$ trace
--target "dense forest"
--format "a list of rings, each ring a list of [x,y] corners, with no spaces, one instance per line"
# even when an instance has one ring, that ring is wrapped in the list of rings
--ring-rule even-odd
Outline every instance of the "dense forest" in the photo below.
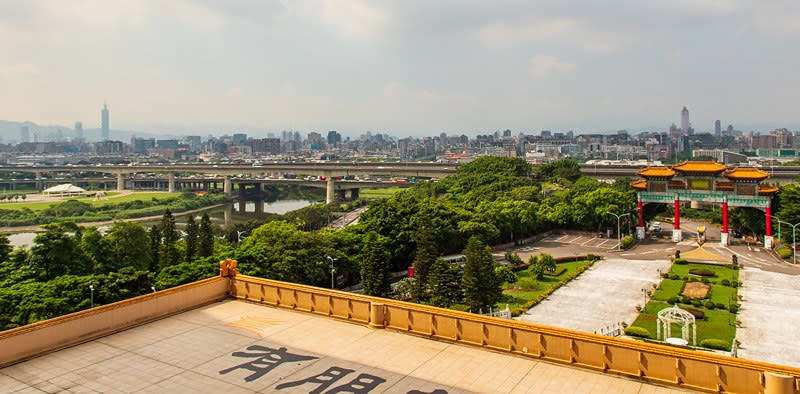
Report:
[[[361,283],[368,294],[389,296],[389,272],[414,266],[419,280],[410,292],[416,301],[444,306],[463,302],[475,307],[492,304],[491,290],[479,290],[477,300],[466,283],[482,284],[474,278],[494,278],[487,255],[487,245],[512,242],[554,228],[596,230],[616,227],[616,219],[605,212],[633,213],[623,227],[635,227],[635,193],[629,188],[629,179],[606,184],[581,175],[577,161],[567,159],[532,167],[522,159],[485,157],[461,166],[456,174],[435,182],[420,183],[373,204],[361,217],[359,223],[340,230],[322,228],[332,211],[349,207],[316,205],[261,223],[250,223],[224,229],[212,225],[206,216],[198,220],[190,217],[183,232],[177,231],[174,218],[168,210],[159,225],[148,228],[132,222],[116,222],[104,233],[70,223],[47,224],[47,231],[36,236],[32,248],[11,250],[3,237],[0,242],[0,298],[0,329],[7,329],[86,308],[94,304],[107,303],[216,275],[221,258],[237,259],[240,273],[326,287],[330,287],[332,263],[336,270],[337,287]],[[800,221],[800,208],[793,211],[786,207],[800,207],[800,192],[793,187],[787,200],[781,194],[781,218]],[[438,256],[464,252],[468,263],[462,271],[443,262]],[[647,217],[657,212],[646,210]]]

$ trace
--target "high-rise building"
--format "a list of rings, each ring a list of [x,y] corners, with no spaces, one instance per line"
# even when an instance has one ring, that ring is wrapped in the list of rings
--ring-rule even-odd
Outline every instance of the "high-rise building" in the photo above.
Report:
[[[28,126],[21,126],[20,131],[20,143],[25,143],[30,142],[30,131]]]
[[[76,140],[83,140],[83,126],[82,122],[78,121],[79,122],[75,122],[74,131]]]
[[[715,123],[715,135],[719,136],[721,133],[721,122],[720,120],[716,120]]]
[[[341,142],[341,134],[334,130],[332,130],[328,132],[327,138],[327,142],[329,146],[335,146],[339,143]]]
[[[232,136],[232,142],[235,144],[244,144],[247,140],[247,134],[245,133],[234,133]]]
[[[101,140],[105,141],[109,140],[110,129],[109,124],[109,111],[106,104],[104,102],[104,106],[101,112]]]
[[[684,106],[681,112],[681,132],[685,135],[689,133],[690,124],[689,121],[689,112],[686,106]]]

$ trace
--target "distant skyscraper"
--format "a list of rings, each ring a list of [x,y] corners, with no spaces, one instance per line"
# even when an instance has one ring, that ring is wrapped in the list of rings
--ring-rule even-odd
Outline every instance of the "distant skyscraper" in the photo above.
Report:
[[[681,130],[683,135],[688,134],[690,126],[689,119],[689,112],[686,106],[684,106],[681,112]]]
[[[75,137],[78,141],[83,139],[83,127],[82,122],[78,121],[79,122],[76,122],[74,127]]]
[[[20,143],[25,143],[30,142],[30,131],[28,126],[21,126],[20,131]]]
[[[109,123],[109,111],[106,104],[104,102],[104,106],[101,112],[101,140],[105,141],[109,140],[109,130],[110,132]]]
[[[716,120],[715,123],[715,135],[719,136],[721,133],[721,122],[720,120]]]

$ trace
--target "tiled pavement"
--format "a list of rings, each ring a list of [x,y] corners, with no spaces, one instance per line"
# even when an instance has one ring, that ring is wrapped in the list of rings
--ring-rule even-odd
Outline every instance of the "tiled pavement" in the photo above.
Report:
[[[82,392],[125,393],[134,392],[157,393],[189,392],[193,393],[314,392],[355,390],[396,393],[424,392],[453,393],[471,392],[562,393],[668,393],[676,390],[580,369],[477,348],[436,341],[387,330],[375,330],[333,319],[238,301],[225,301],[187,312],[80,345],[43,356],[0,370],[0,393]]]

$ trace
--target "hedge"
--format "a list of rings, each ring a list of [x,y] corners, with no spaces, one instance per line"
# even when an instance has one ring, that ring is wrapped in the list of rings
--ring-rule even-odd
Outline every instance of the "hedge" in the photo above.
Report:
[[[726,341],[718,339],[705,339],[701,341],[700,346],[711,349],[724,350],[729,350],[729,345]]]
[[[693,268],[689,270],[690,275],[691,274],[706,277],[715,277],[716,275],[717,274],[713,271],[708,269],[706,269]]]
[[[651,335],[648,329],[641,327],[634,326],[630,326],[625,329],[625,334],[631,336],[645,338],[649,338],[652,336]]]

